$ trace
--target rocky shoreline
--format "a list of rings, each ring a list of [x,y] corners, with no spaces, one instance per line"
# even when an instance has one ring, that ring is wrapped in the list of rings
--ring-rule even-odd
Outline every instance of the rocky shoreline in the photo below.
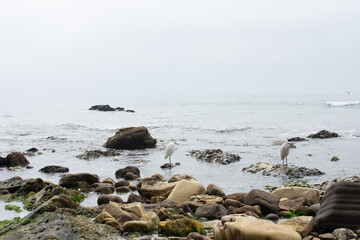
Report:
[[[301,180],[293,181],[283,186],[267,186],[267,190],[253,189],[248,192],[226,193],[214,183],[205,186],[192,176],[185,174],[176,174],[168,179],[159,173],[144,177],[136,166],[128,166],[115,170],[112,175],[101,181],[98,175],[90,173],[78,173],[64,174],[70,170],[66,167],[50,165],[38,170],[47,174],[62,174],[58,184],[45,181],[40,178],[23,179],[19,176],[0,182],[0,200],[6,201],[6,210],[20,211],[10,202],[19,200],[30,213],[25,217],[0,222],[0,239],[8,240],[14,239],[124,239],[143,240],[147,239],[166,240],[199,240],[214,239],[218,240],[239,239],[304,239],[308,240],[329,239],[358,239],[360,232],[358,228],[360,224],[360,205],[357,199],[360,197],[360,178],[356,176],[344,179],[336,179],[319,184],[310,185]],[[121,153],[113,149],[138,149],[155,147],[157,140],[152,138],[145,127],[121,129],[104,144],[111,148],[106,151],[98,150],[88,151],[76,157],[87,160],[103,156],[116,156]],[[309,169],[304,167],[275,165],[259,162],[243,169],[243,171],[267,176],[284,177],[290,180],[300,179],[305,176],[315,176],[325,174],[317,169]],[[240,160],[240,156],[217,149],[194,150],[189,153],[200,161],[225,165]],[[11,153],[4,158],[0,158],[0,167],[11,169],[29,167],[30,163],[23,153]],[[85,207],[80,204],[88,195],[96,193],[98,206]],[[327,134],[323,132],[317,137],[335,137],[334,133]],[[123,199],[124,194],[128,194],[127,200]]]

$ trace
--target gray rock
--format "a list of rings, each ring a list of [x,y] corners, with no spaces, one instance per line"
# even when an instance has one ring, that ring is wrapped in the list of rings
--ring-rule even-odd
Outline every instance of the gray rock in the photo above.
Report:
[[[206,203],[196,209],[194,216],[199,217],[203,217],[209,219],[207,220],[219,219],[224,216],[228,214],[228,212],[224,206],[219,204],[213,203]]]
[[[286,210],[286,211],[291,209],[292,210],[296,210],[305,205],[306,205],[306,200],[302,197],[292,200],[288,200],[280,202],[279,203],[279,208],[282,210]]]
[[[277,213],[278,209],[279,198],[277,195],[273,194],[257,189],[252,189],[248,194],[245,199],[245,204],[248,205],[254,206],[255,205],[259,205],[261,209],[261,211],[265,214],[273,213]]]
[[[5,158],[0,159],[0,167],[2,166],[6,166],[7,168],[18,167],[25,167],[30,164],[30,163],[22,153],[18,152],[13,152],[9,154],[8,154],[6,158],[4,159]]]
[[[214,184],[209,184],[206,190],[208,195],[213,195],[218,196],[224,198],[226,197],[225,193],[217,186]]]
[[[60,166],[52,165],[48,165],[50,166],[46,166],[40,169],[39,171],[45,173],[51,174],[56,173],[64,173],[69,172],[69,168]]]
[[[228,209],[230,206],[235,208],[239,208],[245,205],[241,202],[233,199],[226,199],[224,202],[224,207]]]
[[[72,188],[91,188],[93,184],[98,182],[101,180],[100,179],[97,175],[88,173],[79,173],[75,174],[69,174],[63,175],[59,181],[59,185],[63,187]]]
[[[90,106],[89,110],[93,110],[104,111],[115,111],[117,110],[113,108],[108,105],[95,105],[91,107]]]
[[[117,182],[116,181],[115,185],[116,189],[118,187],[128,186],[131,184],[126,180],[121,180]]]
[[[269,214],[268,214],[264,217],[276,223],[279,219],[279,216],[277,214],[271,213]]]
[[[100,205],[108,204],[110,201],[118,203],[124,203],[121,197],[116,195],[102,195],[100,196],[99,196],[97,200],[97,204]]]
[[[140,169],[135,166],[127,166],[127,167],[119,169],[115,172],[116,179],[117,178],[124,178],[126,180],[132,180],[136,179],[140,177]]]
[[[76,156],[77,158],[87,160],[94,159],[102,157],[110,157],[122,155],[120,153],[113,149],[110,150],[105,151],[99,150],[95,150],[87,151],[83,154],[78,155]]]
[[[225,165],[235,162],[240,161],[241,157],[239,155],[225,152],[219,149],[206,149],[204,150],[193,150],[189,152],[191,156],[195,157],[197,160],[212,163],[216,162]]]
[[[157,140],[152,138],[149,133],[147,128],[145,127],[130,127],[128,128],[124,128],[119,130],[114,136],[109,138],[105,144],[104,146],[107,148],[120,149],[125,149],[132,150],[137,149],[154,148],[156,145]]]
[[[332,233],[338,240],[357,240],[358,238],[357,234],[355,234],[352,230],[345,228],[337,228],[339,229],[335,229]]]
[[[95,187],[94,192],[101,194],[109,194],[114,193],[115,189],[115,188],[112,184],[108,183],[96,183],[93,185],[94,189]]]
[[[234,193],[229,195],[228,194],[227,199],[231,199],[236,200],[242,203],[246,202],[245,201],[245,199],[248,193]]]
[[[330,132],[326,130],[322,130],[314,134],[309,135],[308,138],[318,138],[320,139],[335,138],[340,136],[338,134],[334,132]]]

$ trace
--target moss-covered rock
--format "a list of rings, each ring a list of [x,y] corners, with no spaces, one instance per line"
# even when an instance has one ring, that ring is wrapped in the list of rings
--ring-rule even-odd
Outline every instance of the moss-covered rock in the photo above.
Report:
[[[174,220],[168,221],[163,221],[159,223],[158,228],[158,232],[159,234],[163,234],[169,236],[186,236],[191,232],[197,232],[201,234],[206,234],[205,228],[203,226],[200,222],[187,218],[183,218],[181,219]]]

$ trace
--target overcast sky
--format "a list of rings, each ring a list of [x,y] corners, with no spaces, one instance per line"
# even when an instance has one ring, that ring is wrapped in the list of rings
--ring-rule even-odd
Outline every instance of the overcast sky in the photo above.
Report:
[[[179,94],[218,93],[222,94],[263,93],[340,93],[349,90],[360,93],[360,0],[303,0],[299,1],[259,0],[242,1],[238,0],[183,0],[179,1],[165,0],[109,0],[105,1],[81,0],[23,0],[1,0],[0,5],[0,94],[30,94],[37,93],[60,94]]]

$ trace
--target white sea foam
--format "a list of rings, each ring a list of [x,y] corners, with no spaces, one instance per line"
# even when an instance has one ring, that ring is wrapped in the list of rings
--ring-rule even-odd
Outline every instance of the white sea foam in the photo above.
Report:
[[[339,102],[325,102],[328,106],[333,107],[341,107],[352,106],[356,106],[360,105],[360,101],[341,101]]]

